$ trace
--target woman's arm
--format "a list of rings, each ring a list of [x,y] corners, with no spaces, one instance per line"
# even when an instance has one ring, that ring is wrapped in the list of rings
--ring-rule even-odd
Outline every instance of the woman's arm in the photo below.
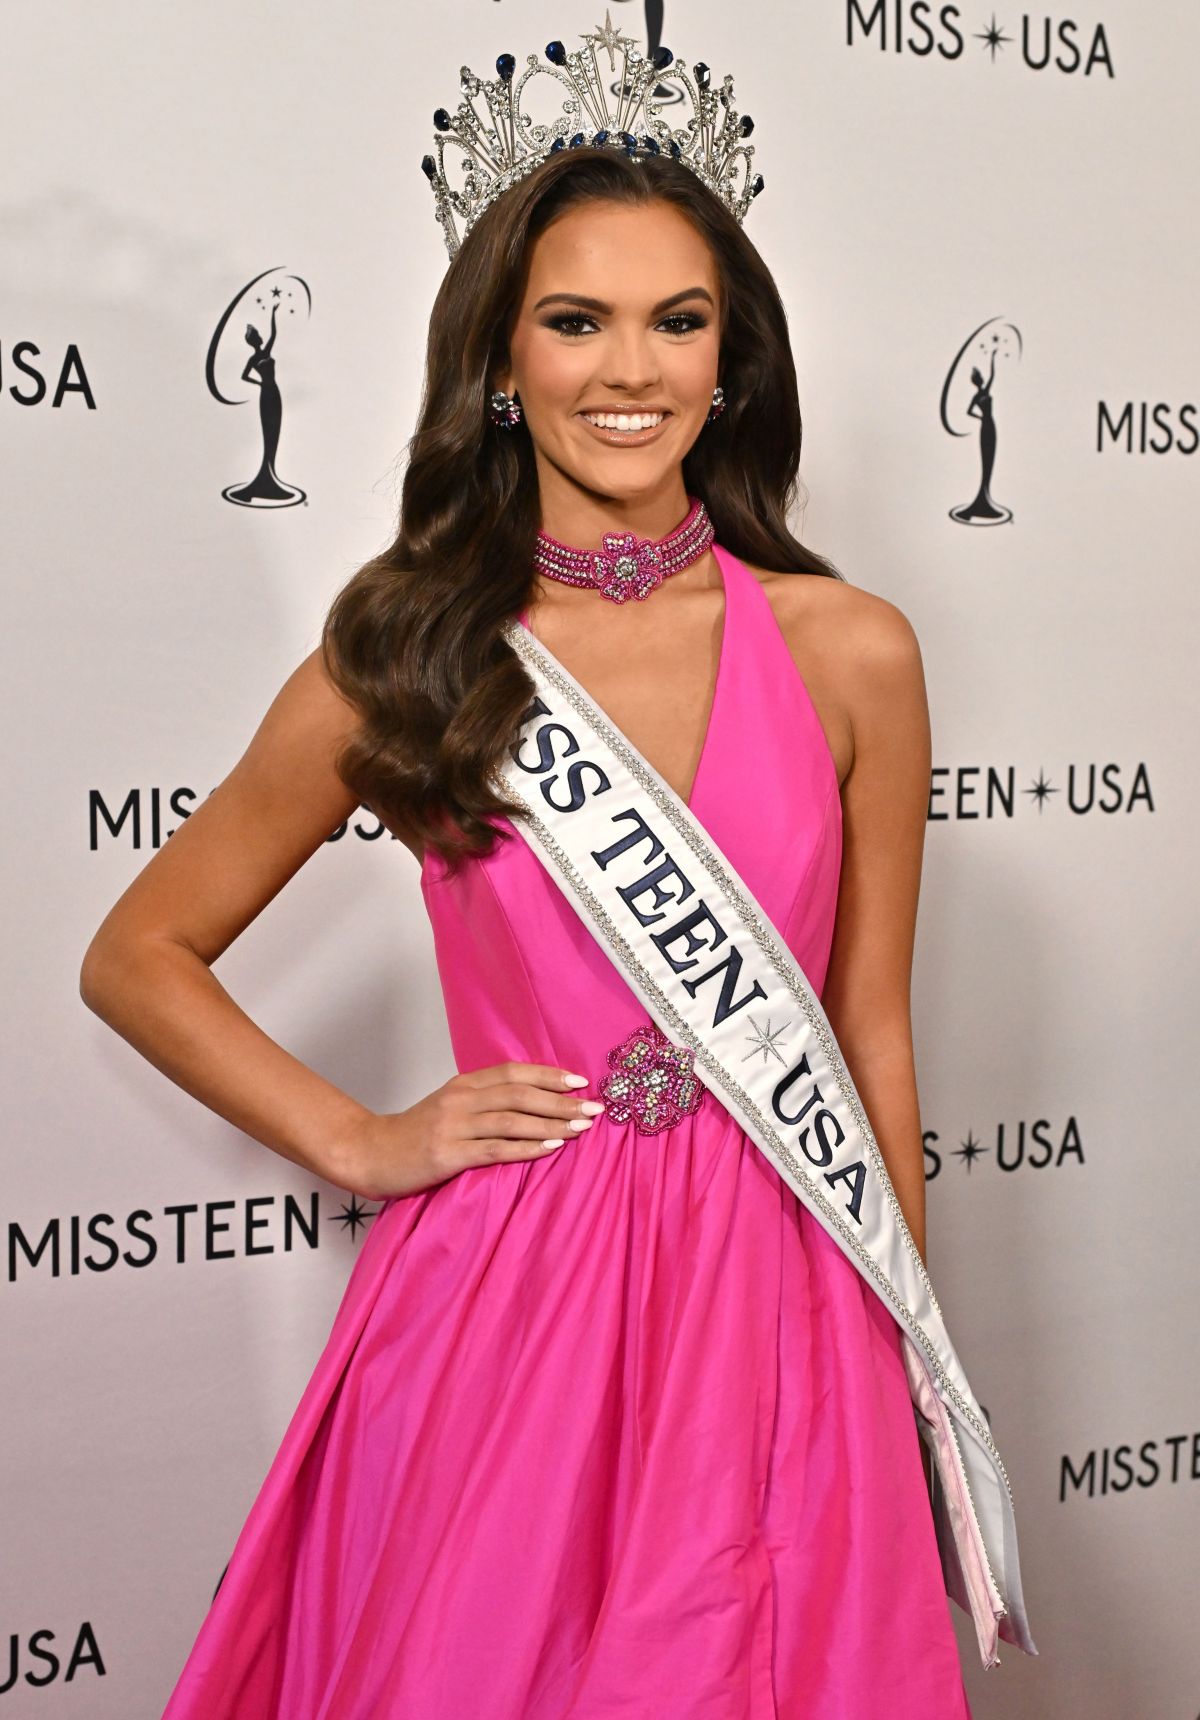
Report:
[[[924,1260],[926,1247],[924,1154],[913,1053],[910,1001],[912,961],[931,772],[931,735],[922,661],[916,634],[904,614],[886,599],[844,587],[838,652],[841,688],[853,735],[853,763],[842,784],[843,854],[838,910],[831,956],[822,1001],[866,1110],[909,1227]]]
[[[156,853],[112,908],[88,946],[79,977],[83,1002],[162,1072],[226,1120],[288,1159],[337,1184],[349,1171],[344,1149],[351,1134],[372,1113],[284,1050],[250,1020],[209,970],[217,959],[359,804],[335,774],[334,755],[355,724],[355,714],[329,681],[317,650],[285,682],[234,770]]]

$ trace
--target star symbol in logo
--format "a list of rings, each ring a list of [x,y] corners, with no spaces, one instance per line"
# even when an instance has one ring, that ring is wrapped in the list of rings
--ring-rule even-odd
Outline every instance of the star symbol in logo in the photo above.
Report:
[[[772,1055],[781,1063],[786,1064],[786,1060],[777,1048],[775,1042],[790,1024],[786,1022],[772,1033],[768,1017],[765,1028],[760,1025],[756,1017],[749,1016],[754,1032],[746,1036],[751,1045],[751,1050],[744,1055],[743,1062],[761,1053],[764,1062]]]
[[[956,1156],[960,1157],[966,1165],[968,1172],[972,1169],[975,1159],[987,1151],[973,1138],[973,1133],[969,1130],[967,1139],[963,1144],[961,1148],[956,1150]]]
[[[1052,793],[1061,792],[1056,788],[1052,788],[1044,777],[1044,769],[1040,768],[1038,778],[1032,787],[1024,791],[1034,796],[1038,805],[1039,814],[1044,808],[1047,796]]]
[[[343,1204],[339,1212],[333,1215],[329,1222],[339,1223],[356,1237],[360,1226],[365,1227],[366,1223],[377,1214],[379,1208],[369,1208],[360,1203],[357,1195],[352,1195],[349,1204]]]
[[[994,64],[997,49],[1002,46],[1008,44],[1012,39],[1003,34],[1001,27],[997,25],[993,11],[990,27],[985,32],[977,33],[977,38],[983,42],[986,48],[991,50],[992,59]]]

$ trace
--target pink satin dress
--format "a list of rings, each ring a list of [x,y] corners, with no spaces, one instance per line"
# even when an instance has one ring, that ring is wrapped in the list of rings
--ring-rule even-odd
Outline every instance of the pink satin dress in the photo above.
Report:
[[[542,1158],[478,1167],[380,1208],[352,1271],[330,1335],[264,1481],[163,1716],[172,1720],[970,1720],[895,1321],[710,1091],[697,1111],[656,1135],[607,1118]],[[716,550],[727,596],[719,675],[690,807],[758,897],[820,994],[829,957],[841,867],[841,805],[835,767],[821,724],[758,580],[739,559]],[[608,1050],[649,1017],[519,834],[452,880],[434,855],[421,872],[458,1069],[519,1058],[603,1078]]]

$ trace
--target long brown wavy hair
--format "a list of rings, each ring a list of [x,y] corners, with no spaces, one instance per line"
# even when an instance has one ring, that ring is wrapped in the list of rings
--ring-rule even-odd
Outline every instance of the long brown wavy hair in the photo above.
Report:
[[[723,417],[703,430],[682,464],[686,490],[706,503],[720,544],[740,558],[775,571],[842,576],[828,561],[801,545],[788,529],[787,512],[796,496],[802,428],[785,312],[771,274],[729,210],[690,170],[667,156],[634,159],[623,152],[586,146],[553,155],[481,214],[447,271],[435,301],[429,328],[423,398],[403,480],[399,530],[393,544],[358,570],[332,601],[320,642],[327,673],[362,721],[336,761],[340,778],[385,824],[414,843],[437,851],[453,872],[467,856],[489,853],[504,832],[489,820],[520,815],[494,779],[533,695],[532,682],[500,630],[532,600],[536,583],[532,559],[541,514],[534,452],[526,425],[501,433],[490,424],[488,406],[523,292],[526,259],[535,240],[554,219],[587,200],[672,204],[690,218],[714,254],[721,288],[720,377],[727,405]]]

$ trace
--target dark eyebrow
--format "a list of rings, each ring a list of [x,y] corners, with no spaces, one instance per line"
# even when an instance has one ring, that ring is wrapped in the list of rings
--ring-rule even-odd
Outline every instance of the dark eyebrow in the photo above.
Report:
[[[603,301],[581,295],[554,293],[541,298],[532,308],[536,311],[551,303],[561,302],[602,314],[611,314],[613,307]],[[700,285],[670,296],[654,306],[652,314],[657,316],[685,300],[704,299],[711,307],[714,301],[708,291]]]

